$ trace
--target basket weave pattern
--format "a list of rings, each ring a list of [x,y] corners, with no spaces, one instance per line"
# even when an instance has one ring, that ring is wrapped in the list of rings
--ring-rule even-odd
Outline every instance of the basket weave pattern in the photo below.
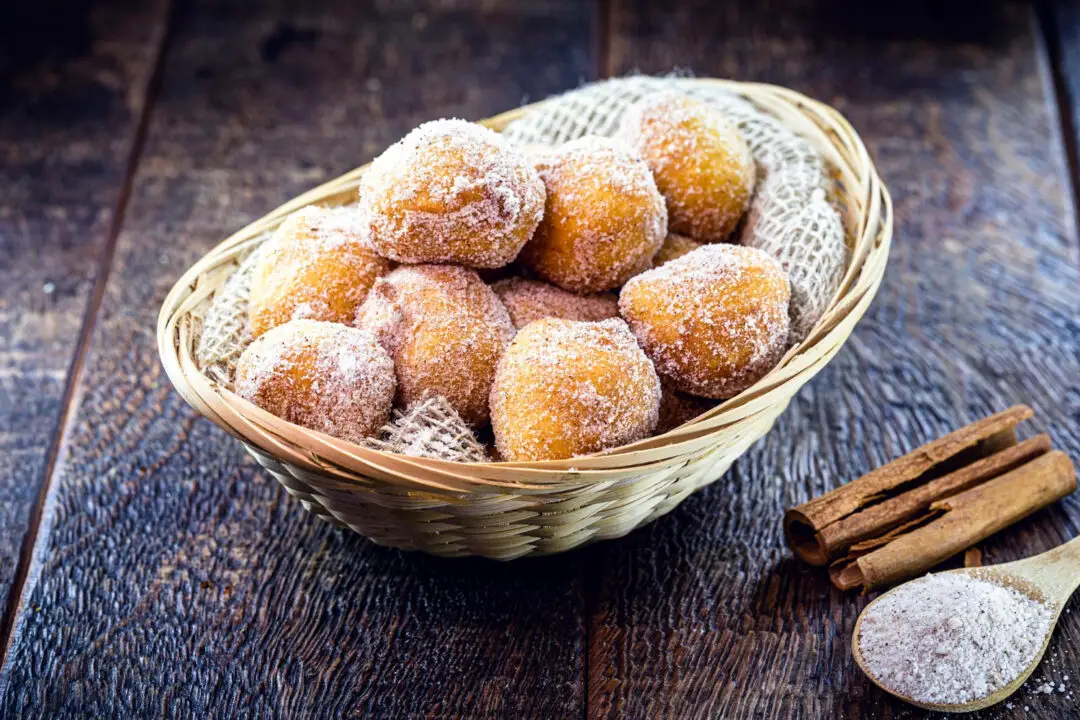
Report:
[[[239,266],[286,215],[308,204],[339,205],[354,202],[362,167],[294,199],[222,242],[185,273],[166,298],[158,322],[158,346],[166,372],[183,398],[198,411],[242,441],[253,456],[310,510],[331,523],[352,529],[381,544],[447,556],[477,555],[500,559],[560,552],[590,541],[619,537],[673,509],[689,494],[720,477],[750,445],[765,434],[799,388],[835,355],[873,298],[884,272],[892,230],[891,202],[858,135],[835,110],[794,92],[773,86],[703,79],[689,81],[704,90],[724,90],[746,100],[807,140],[835,170],[831,198],[840,211],[850,251],[847,271],[831,303],[809,333],[757,384],[692,421],[666,433],[596,455],[560,461],[521,463],[464,463],[395,454],[353,444],[285,422],[236,396],[221,381],[231,357],[209,362],[196,355],[197,339],[215,294],[223,291]],[[499,131],[531,109],[521,107],[482,123]]]

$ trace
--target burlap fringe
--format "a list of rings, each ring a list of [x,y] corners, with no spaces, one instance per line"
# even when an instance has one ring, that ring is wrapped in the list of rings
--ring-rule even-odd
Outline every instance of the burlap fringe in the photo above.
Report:
[[[462,462],[484,462],[488,460],[485,448],[479,443],[471,430],[443,397],[433,397],[413,404],[404,411],[395,409],[389,423],[381,428],[377,437],[366,440],[363,444],[372,449],[411,456]]]

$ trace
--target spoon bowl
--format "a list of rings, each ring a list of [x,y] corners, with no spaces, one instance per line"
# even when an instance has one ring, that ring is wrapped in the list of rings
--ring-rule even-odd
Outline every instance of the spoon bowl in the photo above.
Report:
[[[898,590],[902,585],[883,594],[867,605],[857,619],[852,637],[852,651],[856,663],[872,682],[883,690],[919,708],[948,713],[967,713],[987,708],[1008,698],[1028,679],[1041,662],[1065,605],[1080,583],[1080,537],[1044,553],[1018,561],[987,567],[957,569],[948,572],[961,573],[1013,589],[1048,607],[1052,614],[1051,622],[1039,649],[1029,664],[1015,679],[986,696],[963,703],[935,703],[920,701],[898,692],[879,681],[870,670],[860,650],[861,626],[867,611],[883,598]]]

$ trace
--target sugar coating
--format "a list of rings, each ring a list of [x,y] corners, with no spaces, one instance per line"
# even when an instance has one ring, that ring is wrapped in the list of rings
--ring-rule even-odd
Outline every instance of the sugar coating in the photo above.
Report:
[[[715,403],[708,400],[681,392],[672,387],[670,381],[661,380],[662,394],[659,409],[659,418],[655,432],[658,436],[682,425],[700,416],[713,407]]]
[[[765,252],[754,248],[724,244],[704,246],[682,257],[632,278],[621,290],[619,305],[621,314],[660,373],[678,390],[708,398],[721,399],[733,396],[756,382],[775,366],[786,348],[789,328],[788,304],[791,296],[788,281],[779,263]]]
[[[675,91],[665,91],[648,95],[627,110],[616,135],[644,156],[667,205],[670,230],[703,242],[719,242],[729,237],[748,208],[754,188],[756,169],[751,152],[735,124],[728,120],[720,110]]]
[[[861,622],[858,643],[865,665],[877,681],[898,693],[926,703],[964,703],[985,697],[1015,680],[1039,653],[1054,618],[1050,607],[1014,589],[963,573],[943,573],[926,576],[902,585],[867,608]]]
[[[667,233],[667,210],[652,175],[643,159],[619,141],[587,135],[538,158],[537,167],[545,185],[547,197],[544,216],[534,236],[521,253],[521,261],[542,278],[572,292],[586,293],[606,291],[620,286],[655,255]]]
[[[261,255],[253,272],[249,300],[249,320],[251,333],[256,337],[271,328],[293,319],[309,319],[349,323],[376,278],[390,271],[390,263],[377,255],[367,246],[353,210],[308,206],[290,215],[278,226]]]
[[[422,124],[376,158],[360,180],[360,216],[374,249],[386,257],[404,263],[452,262],[478,268],[497,268],[512,261],[535,230],[544,210],[544,186],[534,167],[496,133],[484,127],[459,119],[446,119]]]
[[[394,366],[389,356],[371,333],[337,323],[297,319],[269,330],[247,347],[239,358],[234,381],[235,392],[256,405],[290,422],[353,442],[375,434],[388,418],[396,388]]]
[[[372,330],[394,360],[398,381],[398,398],[404,407],[440,395],[470,425],[483,425],[489,417],[488,398],[498,361],[515,333],[509,314],[492,290],[471,269],[446,265],[402,266],[376,282],[358,313],[357,326]]]
[[[610,319],[598,322],[582,322],[549,318],[530,323],[518,333],[501,361],[491,393],[492,426],[498,451],[507,462],[563,459],[615,447],[647,437],[657,425],[661,386],[654,368],[622,320]]]
[[[492,289],[507,308],[514,326],[519,329],[536,320],[548,317],[582,321],[596,321],[618,317],[617,297],[611,293],[580,295],[566,291],[548,283],[519,277],[511,277],[500,280],[492,285]]]
[[[701,247],[702,244],[686,236],[675,233],[669,233],[660,249],[654,258],[652,263],[653,267],[659,267],[671,261],[679,258]]]

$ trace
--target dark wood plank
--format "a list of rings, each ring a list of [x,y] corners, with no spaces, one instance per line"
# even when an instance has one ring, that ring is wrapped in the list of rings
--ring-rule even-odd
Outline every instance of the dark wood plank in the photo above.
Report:
[[[1036,5],[1053,88],[1056,96],[1062,130],[1062,139],[1073,189],[1074,205],[1080,201],[1080,0],[1037,0]]]
[[[109,717],[189,716],[294,717],[465,715],[568,717],[583,713],[584,630],[581,563],[574,557],[520,563],[450,562],[380,548],[316,520],[261,471],[237,445],[207,421],[197,419],[169,387],[155,355],[153,328],[158,306],[179,273],[222,237],[301,190],[361,163],[420,121],[440,116],[480,117],[574,85],[592,71],[590,10],[570,1],[543,4],[420,2],[360,8],[351,2],[227,4],[207,1],[180,8],[132,198],[86,365],[82,400],[59,471],[47,531],[39,539],[40,569],[6,666],[0,716]]]
[[[36,522],[41,493],[65,410],[69,372],[77,358],[87,312],[99,295],[102,265],[107,259],[117,209],[164,26],[166,2],[158,1],[123,7],[49,1],[0,4],[0,614],[0,647],[4,647]]]
[[[850,631],[866,599],[833,591],[822,572],[799,566],[782,546],[781,511],[959,425],[1017,402],[1030,403],[1038,414],[1033,429],[1048,429],[1056,444],[1080,460],[1080,318],[1070,194],[1030,8],[1010,3],[889,4],[791,2],[667,4],[612,2],[612,71],[688,69],[703,74],[780,83],[832,102],[859,128],[896,200],[896,237],[885,282],[874,305],[836,360],[795,399],[772,433],[744,457],[726,477],[664,519],[623,542],[604,545],[589,562],[600,576],[590,621],[589,714],[596,717],[855,718],[920,717],[920,713],[888,699],[856,671],[849,650]],[[1074,497],[985,543],[986,562],[1002,562],[1046,549],[1080,532],[1080,499]],[[1080,613],[1071,612],[1053,640],[1050,676],[1080,676]],[[1012,708],[998,707],[985,717],[1060,718],[1080,714],[1077,701],[1057,695],[1019,698]]]

